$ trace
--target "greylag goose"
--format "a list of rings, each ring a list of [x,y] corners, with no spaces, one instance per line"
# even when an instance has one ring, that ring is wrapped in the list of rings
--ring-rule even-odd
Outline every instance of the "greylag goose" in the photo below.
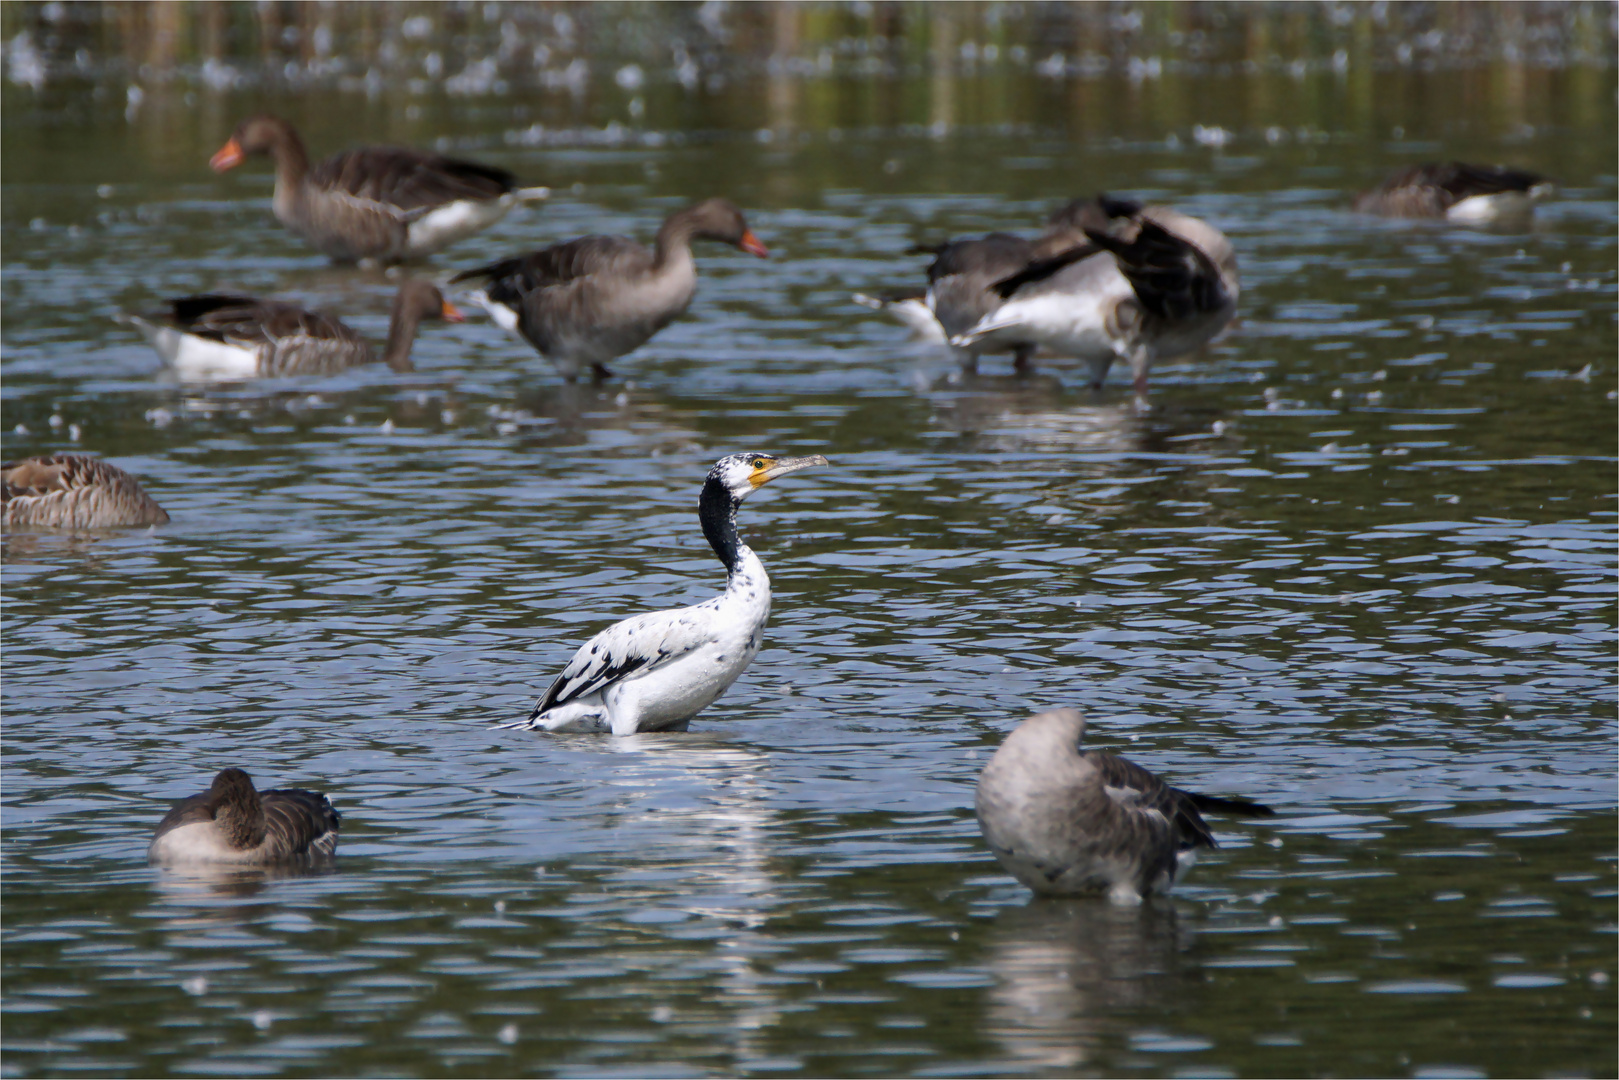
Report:
[[[1201,813],[1273,816],[1272,809],[1251,801],[1204,796],[1170,787],[1148,771],[1113,754],[1080,748],[1086,725],[1077,709],[1060,709],[1034,715],[1009,734],[981,773],[976,792],[976,814],[985,840],[1001,865],[1020,882],[1040,894],[1067,895],[1105,891],[1117,903],[1139,903],[1144,895],[1169,889],[1180,871],[1193,862],[1196,848],[1218,846]]]
[[[1538,174],[1499,166],[1485,166],[1451,162],[1420,164],[1396,172],[1380,186],[1357,197],[1353,208],[1359,212],[1406,218],[1439,218],[1468,223],[1485,223],[1531,214],[1535,203],[1551,194],[1553,186]]]
[[[484,279],[487,288],[471,295],[500,326],[527,341],[572,382],[587,365],[598,380],[612,375],[605,364],[634,350],[688,309],[698,284],[691,243],[696,238],[726,243],[756,257],[768,258],[769,252],[752,232],[740,210],[726,199],[713,198],[671,214],[659,230],[652,250],[626,237],[606,235],[588,236],[457,274],[450,282]]]
[[[1059,355],[1077,357],[1090,368],[1090,382],[1099,388],[1115,358],[1124,358],[1131,366],[1136,394],[1145,397],[1151,363],[1194,351],[1215,337],[1235,315],[1240,285],[1235,251],[1225,236],[1207,223],[1164,207],[1148,207],[1109,217],[1101,227],[1080,223],[1086,242],[1029,263],[993,286],[1003,302],[968,330],[952,338],[952,344],[966,348],[1008,343],[1040,345]],[[1114,208],[1131,205],[1109,200]]]
[[[611,625],[583,644],[523,722],[499,726],[532,730],[609,732],[619,736],[648,731],[684,731],[691,717],[712,703],[743,673],[758,652],[771,606],[771,585],[760,558],[737,536],[736,513],[745,499],[769,481],[802,469],[830,464],[824,456],[786,458],[756,453],[732,455],[718,460],[707,475],[699,498],[699,517],[705,536],[729,574],[723,594],[695,606],[641,614]]]
[[[0,496],[3,500],[3,522],[7,526],[91,529],[168,524],[170,516],[148,496],[134,477],[106,461],[76,454],[55,454],[18,460],[0,466]]]
[[[249,775],[239,768],[226,768],[217,774],[208,790],[179,801],[163,818],[148,849],[149,861],[167,863],[200,862],[251,865],[317,859],[335,854],[341,817],[323,794],[301,789],[256,790]]]
[[[268,154],[273,160],[277,177],[272,206],[277,219],[334,260],[392,262],[425,257],[498,222],[517,204],[546,198],[550,192],[544,187],[519,188],[512,174],[497,168],[404,147],[363,147],[341,152],[311,167],[303,142],[289,123],[272,115],[257,115],[241,123],[225,145],[209,161],[216,173],[234,168],[251,155]]]
[[[1049,216],[1043,233],[1032,241],[1009,233],[993,233],[979,238],[957,239],[912,248],[910,253],[934,255],[927,271],[929,285],[924,289],[898,289],[874,295],[854,294],[855,302],[886,313],[910,327],[919,338],[948,342],[965,334],[1001,306],[1004,298],[994,289],[997,283],[1037,262],[1088,244],[1084,228],[1107,229],[1114,218],[1138,212],[1138,205],[1103,195],[1093,199],[1076,199]],[[966,367],[974,368],[981,353],[1012,351],[1016,370],[1026,370],[1037,343],[1006,332],[984,341],[974,341],[962,346],[961,357]]]
[[[377,359],[363,337],[336,318],[288,302],[225,294],[206,294],[169,300],[165,311],[144,316],[125,315],[120,318],[136,327],[181,379],[222,379],[330,374]],[[392,304],[388,338],[381,357],[394,371],[411,372],[410,352],[422,320],[464,321],[462,314],[429,282],[412,280],[401,285]]]

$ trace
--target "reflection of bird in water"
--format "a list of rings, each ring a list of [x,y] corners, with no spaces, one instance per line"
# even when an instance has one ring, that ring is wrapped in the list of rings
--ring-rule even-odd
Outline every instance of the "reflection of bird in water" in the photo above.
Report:
[[[1177,996],[1179,953],[1183,950],[1173,908],[1148,906],[1129,908],[1078,901],[1036,901],[1023,907],[1004,908],[991,929],[987,963],[996,981],[990,992],[985,1028],[1014,1058],[1045,1069],[1069,1073],[1088,1063],[1124,1032],[1122,1015],[1138,1015]]]
[[[791,840],[772,806],[766,754],[706,732],[675,736],[665,733],[634,734],[602,744],[614,751],[591,768],[592,786],[621,791],[625,812],[614,815],[611,830],[603,833],[608,860],[621,853],[633,854],[633,883],[623,887],[644,893],[646,905],[675,909],[712,925],[698,933],[675,933],[659,943],[658,954],[667,970],[689,967],[714,972],[700,1008],[706,1015],[716,1006],[725,1016],[725,1030],[739,1071],[748,1071],[749,1062],[774,1057],[772,1030],[785,1012],[781,976],[772,969],[780,960],[780,942],[767,924],[794,888],[782,878],[778,863]],[[649,978],[642,985],[655,1015],[672,1015],[687,996],[669,979]]]
[[[697,271],[690,244],[695,238],[723,242],[763,259],[769,252],[752,232],[740,210],[727,200],[714,198],[671,214],[659,229],[653,249],[622,236],[592,235],[457,274],[451,282],[486,279],[486,288],[472,296],[501,327],[527,341],[571,381],[587,366],[598,380],[612,375],[605,364],[634,350],[687,310],[697,290]]]
[[[739,540],[735,520],[740,504],[754,491],[776,478],[812,466],[829,464],[825,457],[778,458],[765,454],[739,454],[720,459],[709,471],[698,502],[703,533],[728,572],[727,587],[720,596],[695,606],[634,616],[606,628],[582,646],[522,723],[502,726],[555,731],[609,731],[618,736],[641,731],[684,730],[691,717],[717,699],[748,667],[760,647],[772,600],[769,581],[759,558]]]
[[[1062,709],[1034,715],[1007,736],[979,778],[976,799],[977,816],[986,842],[1004,868],[1026,886],[1042,894],[1067,895],[1106,891],[1115,903],[1138,904],[1149,892],[1166,892],[1200,847],[1218,846],[1201,813],[1206,812],[1272,817],[1270,808],[1244,800],[1206,796],[1170,787],[1147,770],[1113,754],[1080,748],[1086,724],[1078,710]]]
[[[159,824],[147,856],[154,862],[192,863],[196,862],[247,865],[316,860],[333,855],[337,846],[340,817],[324,795],[302,789],[256,790],[249,775],[239,768],[226,768],[217,774],[208,791],[188,797],[174,806]]]
[[[1553,186],[1539,174],[1497,166],[1485,166],[1451,162],[1420,164],[1396,172],[1376,188],[1358,195],[1353,208],[1358,212],[1405,218],[1444,218],[1453,222],[1484,223],[1531,216],[1535,203],[1551,195]]]
[[[263,113],[244,121],[209,162],[217,173],[242,164],[248,155],[267,154],[274,160],[276,177],[273,205],[276,218],[328,256],[339,261],[374,260],[389,262],[424,257],[498,222],[517,204],[546,198],[546,187],[518,188],[513,175],[501,169],[404,147],[362,147],[338,153],[311,167],[304,144],[290,123]]]
[[[1075,357],[1090,368],[1090,384],[1100,387],[1115,358],[1130,363],[1137,396],[1145,396],[1151,363],[1192,352],[1211,341],[1234,318],[1240,287],[1235,252],[1227,238],[1207,223],[1164,207],[1140,207],[1117,200],[1106,200],[1107,218],[1099,223],[1092,204],[1082,201],[1063,209],[1086,240],[1048,257],[1038,257],[995,282],[991,289],[1002,301],[972,326],[951,336],[952,345],[968,348],[999,344],[1024,348],[1043,347],[1060,356]]]
[[[170,299],[166,311],[145,316],[123,315],[120,319],[136,327],[181,379],[228,379],[332,374],[377,360],[365,338],[336,318],[292,303],[230,294],[209,294]],[[396,372],[412,371],[410,354],[419,325],[424,320],[462,321],[462,316],[430,282],[407,280],[399,288],[392,305],[387,342],[380,359]]]
[[[75,454],[56,454],[19,460],[0,466],[0,499],[3,503],[3,524],[8,528],[19,526],[90,529],[166,524],[170,516],[145,492],[135,477],[103,460]]]
[[[945,384],[934,401],[935,422],[948,429],[975,436],[1000,450],[1059,450],[1079,452],[1124,453],[1140,449],[1151,439],[1153,429],[1135,409],[1093,403],[1086,394],[1065,395],[1061,384],[1053,377],[1035,375],[1023,378],[969,376],[958,384]]]

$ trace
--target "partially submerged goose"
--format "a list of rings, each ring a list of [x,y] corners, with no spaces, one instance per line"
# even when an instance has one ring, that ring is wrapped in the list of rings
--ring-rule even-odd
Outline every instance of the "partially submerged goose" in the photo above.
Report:
[[[425,257],[496,223],[519,203],[543,199],[550,193],[545,187],[519,188],[513,176],[505,170],[404,147],[362,147],[335,154],[312,167],[301,138],[288,122],[266,113],[245,120],[209,162],[216,173],[232,169],[252,155],[267,154],[274,160],[276,179],[273,206],[277,219],[334,260],[391,262]]]
[[[1380,186],[1357,197],[1353,208],[1359,212],[1406,218],[1440,218],[1467,223],[1485,223],[1532,214],[1535,203],[1549,196],[1554,188],[1545,178],[1535,173],[1503,167],[1451,162],[1419,164],[1396,172]]]
[[[624,236],[592,235],[457,274],[451,283],[479,279],[488,282],[484,290],[471,295],[499,325],[531,344],[571,382],[587,365],[598,380],[612,375],[605,364],[636,349],[688,309],[697,289],[697,271],[690,245],[694,239],[716,240],[763,259],[770,253],[749,228],[741,210],[725,199],[711,198],[667,217],[651,250]]]
[[[331,374],[378,359],[363,337],[336,318],[291,303],[229,294],[206,294],[169,300],[167,310],[144,316],[125,315],[120,318],[138,328],[166,363],[183,379],[223,379]],[[380,359],[396,372],[412,371],[410,352],[422,320],[464,321],[462,315],[430,282],[411,280],[401,284],[392,305],[388,339]]]
[[[1228,238],[1207,223],[1164,207],[1139,208],[1117,200],[1104,200],[1112,210],[1104,220],[1074,216],[1086,240],[1052,256],[1036,258],[992,287],[1004,302],[969,329],[952,337],[952,344],[965,348],[1042,346],[1059,355],[1076,357],[1089,367],[1091,384],[1099,387],[1115,358],[1129,362],[1137,395],[1145,396],[1152,362],[1192,352],[1214,338],[1234,317],[1240,288],[1236,256]]]
[[[148,851],[150,861],[168,863],[200,862],[251,865],[317,859],[335,854],[341,817],[323,794],[301,789],[256,790],[249,775],[239,768],[226,768],[217,774],[208,791],[193,795],[176,804],[159,824]]]
[[[723,594],[695,606],[637,615],[608,627],[583,644],[523,722],[501,727],[628,734],[649,731],[685,731],[690,718],[713,702],[743,673],[758,652],[771,605],[770,582],[759,557],[737,536],[736,515],[742,501],[769,481],[805,468],[830,464],[824,456],[784,458],[758,453],[730,455],[717,461],[707,475],[699,500],[699,517],[706,538],[729,574]]]
[[[76,454],[54,454],[12,461],[0,467],[0,496],[3,500],[3,519],[5,526],[92,529],[168,524],[170,516],[146,494],[137,480],[127,472],[103,460]]]
[[[1001,865],[1024,885],[1041,894],[1068,895],[1105,891],[1117,903],[1138,903],[1145,894],[1169,890],[1181,870],[1192,863],[1196,848],[1218,846],[1201,812],[1273,817],[1271,808],[1244,800],[1205,796],[1170,787],[1148,771],[1113,754],[1080,748],[1086,724],[1077,709],[1060,709],[1034,715],[1007,736],[981,774],[976,791],[976,811],[982,834]]]

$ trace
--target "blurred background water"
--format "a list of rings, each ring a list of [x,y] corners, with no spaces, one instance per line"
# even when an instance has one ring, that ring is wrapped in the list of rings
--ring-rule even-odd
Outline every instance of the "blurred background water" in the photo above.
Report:
[[[5,456],[92,449],[138,473],[175,520],[156,532],[5,539],[0,1069],[5,1075],[1040,1074],[1464,1076],[1615,1073],[1615,9],[1611,4],[1073,5],[76,4],[0,4],[0,304]],[[775,259],[704,248],[697,303],[602,386],[571,386],[484,319],[424,330],[410,375],[370,367],[328,379],[182,386],[113,314],[226,285],[317,303],[380,341],[394,278],[326,263],[271,219],[266,164],[215,177],[205,163],[241,117],[264,108],[292,119],[317,157],[362,141],[431,146],[507,167],[555,195],[415,271],[432,276],[591,231],[650,236],[669,209],[717,193],[740,202]],[[1224,229],[1243,262],[1240,322],[1210,349],[1155,370],[1152,413],[1136,414],[1123,381],[1094,394],[1058,365],[1019,379],[1002,357],[973,377],[847,297],[922,279],[912,243],[995,229],[1030,232],[1055,204],[1098,189],[1176,205]],[[1067,702],[1088,711],[1095,740],[1188,787],[1271,802],[1275,822],[1217,822],[1221,843],[1174,896],[1138,910],[1030,900],[987,856],[971,816],[972,783],[999,738],[1030,710]],[[759,661],[685,736],[548,737],[489,729],[521,717],[583,636],[628,613],[701,599],[722,581],[694,520],[697,485],[714,457],[749,448],[825,453],[836,463],[751,501],[742,528],[775,578],[777,607]],[[330,793],[346,818],[338,864],[327,873],[193,876],[147,868],[144,847],[163,810],[226,765]],[[1560,196],[1519,231],[1470,231],[1352,216],[1348,199],[1403,164],[1455,158],[1530,167],[1555,179]]]

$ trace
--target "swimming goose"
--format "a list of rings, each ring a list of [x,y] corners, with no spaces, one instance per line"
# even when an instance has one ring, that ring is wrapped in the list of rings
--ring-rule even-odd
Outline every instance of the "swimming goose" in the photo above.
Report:
[[[159,824],[147,855],[152,862],[206,862],[251,865],[322,858],[335,854],[341,817],[323,794],[301,789],[256,790],[249,775],[239,768],[226,768],[217,774],[208,791],[193,795],[176,804]]]
[[[1534,204],[1552,193],[1552,185],[1538,174],[1499,166],[1485,166],[1453,162],[1420,164],[1396,172],[1379,187],[1358,196],[1354,204],[1355,211],[1394,217],[1417,218],[1444,218],[1457,222],[1484,223],[1532,214]]]
[[[728,200],[713,198],[670,215],[659,230],[653,250],[622,236],[598,235],[588,236],[457,274],[451,283],[486,278],[487,288],[470,296],[502,327],[527,341],[572,382],[587,364],[597,380],[611,375],[605,364],[634,350],[687,310],[695,294],[698,278],[690,244],[695,239],[709,239],[729,244],[762,259],[770,253],[749,228],[743,214]]]
[[[302,140],[289,122],[265,113],[242,122],[224,146],[209,161],[216,173],[239,166],[249,155],[266,154],[273,159],[277,176],[272,206],[277,219],[334,260],[342,261],[373,260],[391,262],[424,257],[497,223],[517,204],[544,199],[550,192],[544,187],[517,188],[513,175],[501,169],[404,147],[362,147],[338,153],[312,167]]]
[[[334,317],[288,302],[225,294],[206,294],[168,300],[168,310],[144,316],[124,315],[119,319],[136,327],[169,366],[183,379],[222,379],[330,374],[377,359],[363,337]],[[381,359],[397,372],[412,371],[410,352],[421,320],[463,321],[463,315],[429,282],[410,280],[401,285],[392,304],[388,337]]]
[[[1131,365],[1136,394],[1145,397],[1151,363],[1196,350],[1217,335],[1235,315],[1240,286],[1235,251],[1225,236],[1207,223],[1164,207],[1148,207],[1108,218],[1105,224],[1080,224],[1087,242],[1030,263],[993,286],[1004,302],[970,329],[952,338],[952,344],[967,348],[1010,342],[1041,345],[1060,355],[1077,357],[1090,368],[1090,384],[1100,387],[1112,362],[1120,357]],[[1130,205],[1109,199],[1115,208]]]
[[[167,524],[170,516],[146,494],[137,480],[127,472],[103,460],[75,454],[55,454],[12,461],[0,467],[0,498],[3,502],[3,525],[90,529]]]
[[[499,726],[531,730],[609,732],[618,736],[648,731],[685,731],[690,718],[716,700],[747,668],[759,650],[771,603],[770,583],[759,557],[737,536],[736,514],[744,499],[768,482],[805,468],[830,464],[824,456],[785,458],[755,452],[721,458],[708,472],[699,500],[699,517],[706,538],[728,572],[726,589],[720,596],[693,606],[638,615],[612,625],[583,644],[523,722]]]
[[[1180,871],[1192,863],[1196,848],[1218,846],[1200,812],[1273,817],[1271,808],[1244,800],[1205,796],[1169,787],[1147,770],[1113,754],[1080,748],[1086,725],[1077,709],[1060,709],[1034,715],[1007,736],[981,774],[976,790],[976,812],[983,836],[1003,868],[1038,894],[1067,895],[1106,891],[1116,903],[1139,903],[1144,894],[1167,891]]]

